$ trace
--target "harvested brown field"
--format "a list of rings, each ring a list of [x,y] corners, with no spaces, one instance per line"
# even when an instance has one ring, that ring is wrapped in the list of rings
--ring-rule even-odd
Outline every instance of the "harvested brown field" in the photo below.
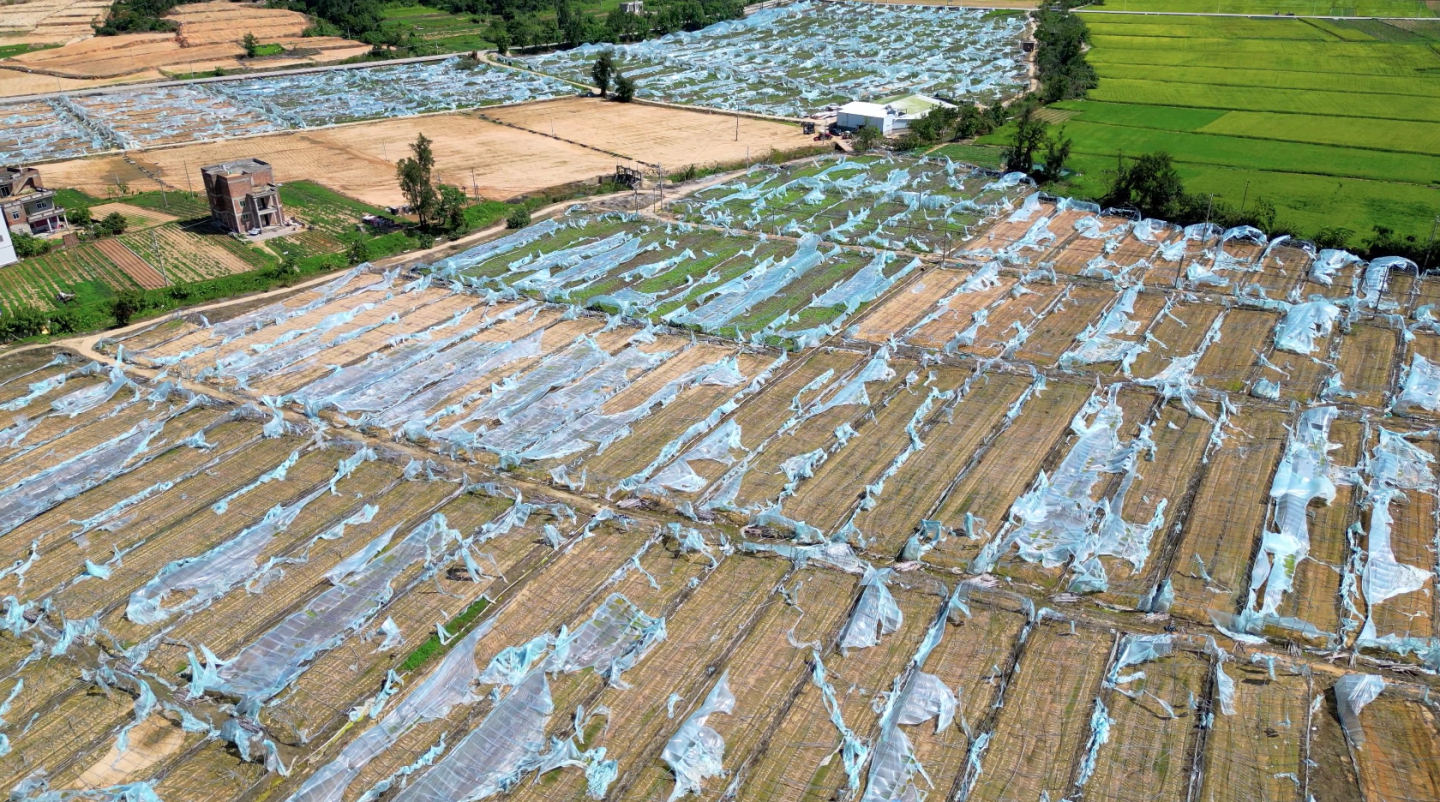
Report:
[[[297,12],[220,1],[179,5],[166,16],[178,24],[178,32],[142,33],[87,38],[55,48],[21,54],[1,61],[40,75],[81,80],[147,80],[158,71],[173,75],[221,68],[231,70],[324,63],[346,59],[367,49],[362,43],[331,37],[301,37],[310,24],[306,16]],[[252,33],[263,43],[278,43],[300,56],[253,60],[245,58],[241,41],[246,33]],[[105,13],[86,1],[75,5],[94,18]]]
[[[92,24],[108,13],[110,3],[105,0],[22,0],[7,5],[0,23],[0,36],[17,43],[40,44],[57,44],[93,34]]]
[[[747,156],[759,162],[775,150],[792,150],[812,143],[796,126],[747,117],[737,118],[711,112],[639,103],[607,103],[595,98],[576,97],[532,103],[480,113],[484,116],[516,127],[665,168],[670,173],[680,172],[690,165],[733,164],[743,162]]]

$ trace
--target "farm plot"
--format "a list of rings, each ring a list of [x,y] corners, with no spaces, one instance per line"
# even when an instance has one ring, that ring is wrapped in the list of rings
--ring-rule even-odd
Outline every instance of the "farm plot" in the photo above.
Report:
[[[830,104],[859,100],[879,100],[914,92],[990,102],[1016,94],[1026,86],[1026,65],[1015,49],[1024,22],[1012,17],[993,17],[977,10],[884,7],[868,4],[843,9],[808,1],[754,13],[741,20],[726,21],[692,33],[679,33],[627,46],[594,45],[523,60],[531,68],[580,82],[588,82],[588,68],[600,50],[613,50],[619,69],[638,80],[640,97],[794,117],[805,116]],[[914,51],[917,40],[934,44],[922,54]]]
[[[452,58],[441,61],[248,78],[172,87],[127,89],[71,98],[63,95],[53,101],[0,104],[0,120],[6,133],[0,137],[0,160],[31,161],[71,158],[114,149],[134,149],[301,129],[319,128],[364,120],[403,117],[573,94],[573,86],[535,74]],[[232,41],[221,49],[238,49]]]
[[[969,564],[987,542],[994,541],[1003,527],[1012,504],[1035,478],[1040,467],[1091,394],[1091,388],[1083,384],[1065,381],[1052,381],[1041,385],[1037,382],[1007,410],[1008,424],[947,491],[933,517],[948,531],[960,535],[939,542],[928,561],[939,565],[960,567]]]
[[[1341,401],[1347,398],[1358,405],[1376,408],[1383,407],[1390,388],[1399,346],[1399,333],[1392,329],[1372,324],[1358,323],[1340,338],[1340,351],[1335,373],[1343,393],[1353,393],[1353,395],[1341,395],[1334,400]]]
[[[1199,621],[1209,621],[1209,610],[1227,612],[1236,608],[1247,587],[1253,545],[1266,523],[1270,481],[1285,449],[1287,414],[1248,405],[1229,417],[1219,448],[1213,452],[1181,533],[1170,580],[1175,592],[1174,613]]]
[[[1101,693],[1101,681],[1113,648],[1114,636],[1097,628],[1070,625],[1067,621],[1043,617],[1020,648],[1016,664],[1006,684],[989,742],[980,762],[980,770],[967,799],[982,802],[1019,799],[1064,798],[1070,792],[1081,755],[1090,737],[1090,723]]]
[[[80,295],[105,297],[117,291],[141,286],[119,264],[106,253],[106,239],[98,243],[85,243],[27,259],[0,272],[0,298],[11,311],[23,306],[40,309],[52,308],[58,304],[57,293],[62,291]]]
[[[1253,389],[1250,379],[1254,373],[1252,366],[1269,354],[1274,331],[1280,319],[1275,313],[1249,309],[1230,309],[1220,325],[1218,338],[1205,351],[1195,369],[1195,377],[1203,379],[1208,386],[1218,391],[1237,394]],[[1267,369],[1260,371],[1270,380],[1284,381],[1284,376]]]
[[[1433,737],[1436,715],[1428,700],[1428,693],[1420,688],[1386,681],[1381,676],[1348,674],[1335,683],[1334,692],[1339,699],[1341,720],[1344,724],[1347,739],[1354,753],[1364,798],[1417,800],[1435,797],[1440,791],[1440,751]]]
[[[1222,697],[1214,716],[1214,726],[1207,739],[1199,799],[1208,802],[1231,799],[1282,800],[1302,799],[1311,773],[1306,761],[1310,759],[1311,715],[1312,682],[1306,670],[1282,658],[1256,653],[1250,661],[1223,662],[1220,667],[1232,684],[1233,698],[1227,706]],[[1339,787],[1328,793],[1335,799],[1346,799]]]
[[[248,272],[274,263],[273,259],[261,251],[217,232],[206,221],[198,224],[166,224],[141,232],[123,235],[120,239],[130,250],[174,280],[183,281],[200,281],[235,273]]]
[[[975,377],[972,388],[957,402],[938,405],[922,427],[916,427],[916,433],[925,446],[907,460],[893,476],[886,480],[890,488],[871,507],[858,510],[851,521],[872,543],[872,551],[882,554],[899,554],[904,544],[922,525],[950,487],[968,466],[983,441],[994,433],[1007,412],[1030,384],[1029,380],[1010,374],[988,374]]]
[[[1021,348],[1042,319],[1054,309],[1063,310],[1075,287],[1069,284],[1036,282],[1019,284],[989,308],[983,319],[972,316],[972,325],[956,333],[952,339],[956,350],[971,354],[978,358],[1011,357]]]
[[[933,623],[942,600],[929,590],[897,588],[893,600],[903,619],[897,629],[870,646],[842,648],[822,655],[823,673],[817,667],[814,680],[802,688],[771,737],[770,746],[742,781],[735,798],[739,800],[798,800],[808,798],[830,798],[848,787],[854,790],[861,777],[847,777],[847,765],[838,759],[848,740],[876,730],[880,722],[879,710],[870,703],[875,694],[891,687],[913,655],[927,628]],[[840,646],[846,643],[848,635],[842,634]],[[846,732],[837,727],[843,720]]]
[[[831,242],[948,255],[982,223],[1000,213],[1016,193],[1016,186],[947,160],[841,156],[819,158],[791,166],[755,166],[738,179],[703,189],[667,206],[667,212],[684,221],[721,227],[763,231],[772,235],[814,233]]]

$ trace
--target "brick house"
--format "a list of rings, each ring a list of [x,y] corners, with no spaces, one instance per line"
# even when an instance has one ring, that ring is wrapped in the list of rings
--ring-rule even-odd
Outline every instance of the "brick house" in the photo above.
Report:
[[[37,235],[68,229],[69,225],[64,208],[56,206],[53,191],[45,189],[38,170],[26,167],[7,167],[0,169],[0,213],[4,218],[6,228],[13,232]]]
[[[211,216],[228,231],[239,233],[277,228],[284,225],[285,219],[272,168],[268,163],[254,158],[227,162],[201,168]]]

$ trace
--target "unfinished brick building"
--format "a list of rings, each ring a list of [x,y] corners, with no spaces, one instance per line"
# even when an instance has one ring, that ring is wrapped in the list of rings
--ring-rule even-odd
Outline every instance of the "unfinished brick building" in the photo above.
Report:
[[[55,205],[53,191],[45,189],[37,169],[25,167],[4,167],[0,172],[0,212],[8,229],[14,232],[36,235],[41,235],[69,228],[64,208]]]
[[[272,168],[267,162],[251,158],[207,166],[201,170],[212,217],[230,232],[242,233],[272,229],[284,225],[285,219]]]

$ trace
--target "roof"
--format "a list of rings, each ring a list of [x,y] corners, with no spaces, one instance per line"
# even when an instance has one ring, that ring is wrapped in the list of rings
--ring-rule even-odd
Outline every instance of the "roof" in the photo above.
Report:
[[[213,175],[223,175],[246,174],[270,169],[270,165],[262,160],[250,158],[224,162],[219,164],[202,167],[202,173]]]
[[[839,113],[870,117],[880,117],[889,116],[909,118],[922,116],[937,107],[953,107],[953,105],[937,99],[916,94],[881,103],[861,101],[853,101],[840,107]]]
[[[953,105],[932,97],[917,94],[913,94],[905,97],[890,101],[885,105],[899,110],[904,114],[922,114],[939,107],[953,107]]]

